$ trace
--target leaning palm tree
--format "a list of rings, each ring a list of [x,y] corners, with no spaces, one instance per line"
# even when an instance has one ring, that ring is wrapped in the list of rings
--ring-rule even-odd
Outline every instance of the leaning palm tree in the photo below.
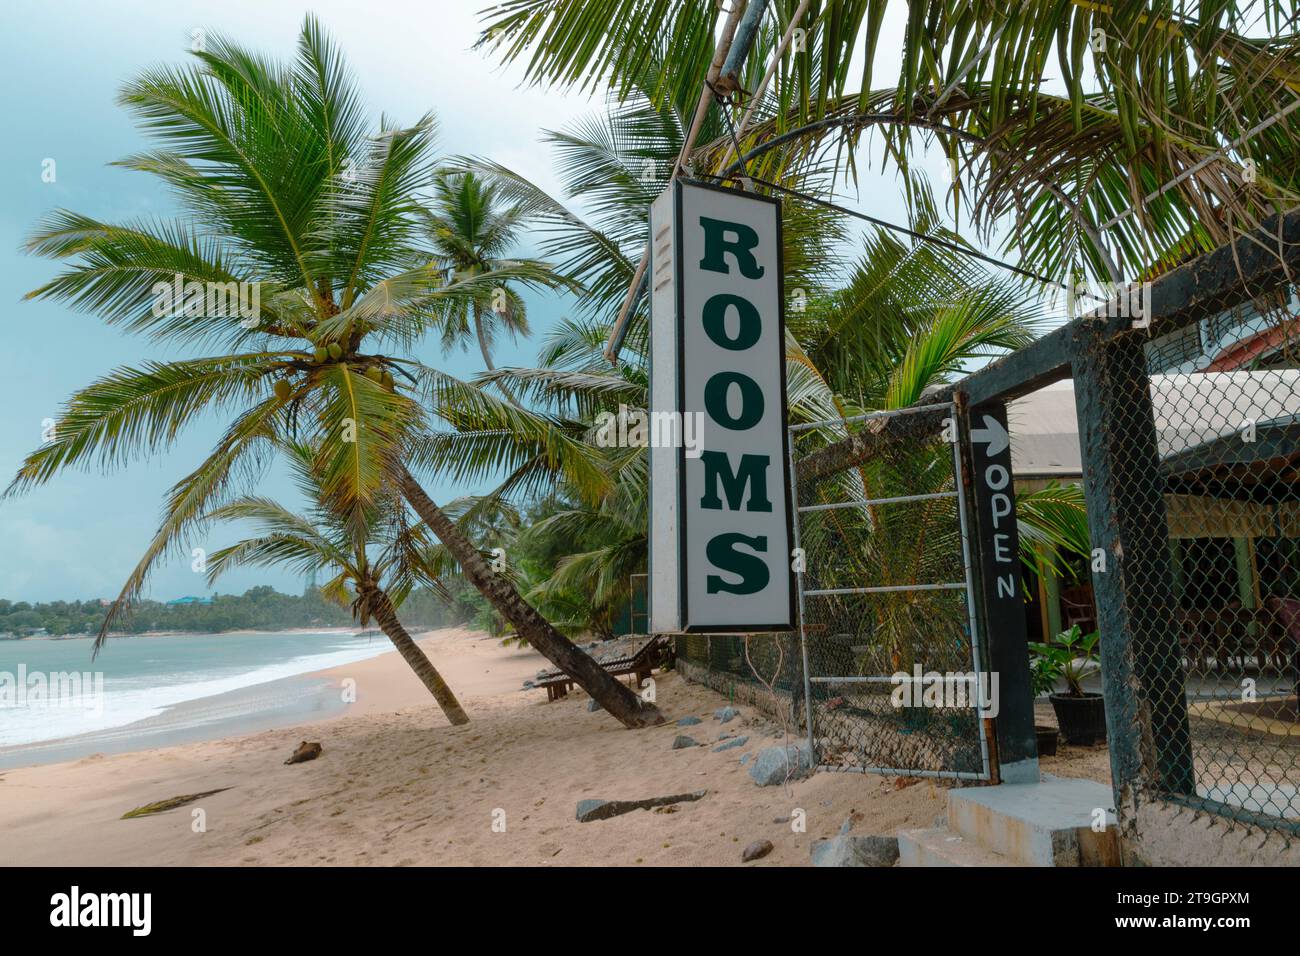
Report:
[[[296,513],[266,496],[244,495],[219,507],[204,517],[209,521],[251,521],[257,533],[210,555],[207,576],[210,585],[228,570],[239,566],[286,567],[297,574],[324,572],[331,576],[320,590],[325,597],[350,608],[356,621],[365,628],[373,618],[437,702],[452,725],[464,725],[469,719],[450,687],[401,623],[396,610],[417,584],[443,591],[441,582],[430,573],[421,553],[429,547],[428,533],[422,524],[410,525],[405,519],[405,503],[399,499],[385,502],[387,514],[368,515],[364,522],[351,521],[330,508],[329,501],[315,468],[319,456],[316,450],[298,443],[287,443],[281,448],[290,464],[298,487],[310,503],[307,514]]]
[[[646,570],[648,550],[646,497],[637,483],[624,480],[616,493],[596,507],[578,506],[561,510],[543,519],[524,533],[528,536],[560,535],[560,539],[575,545],[556,563],[553,573],[527,591],[529,599],[551,610],[558,627],[580,628],[607,638],[616,636],[613,628],[620,611],[632,601],[632,575]]]
[[[428,215],[427,228],[438,263],[452,276],[473,276],[485,273],[496,273],[525,261],[537,267],[537,261],[504,258],[517,239],[523,212],[517,205],[504,203],[495,188],[470,172],[444,171],[436,178],[434,207]],[[525,303],[516,290],[504,284],[476,295],[449,300],[444,311],[443,341],[445,348],[473,333],[487,370],[495,369],[491,353],[499,326],[513,338],[529,334]]]
[[[602,480],[586,456],[551,419],[506,404],[410,357],[409,349],[439,323],[439,310],[457,299],[472,301],[505,281],[552,288],[564,281],[539,263],[518,263],[447,281],[425,239],[421,196],[434,182],[434,118],[368,131],[359,96],[338,50],[308,17],[292,65],[276,63],[226,40],[211,39],[190,68],[155,67],[127,84],[119,97],[161,146],[119,164],[156,175],[173,189],[185,214],[175,221],[111,224],[66,210],[52,213],[27,241],[29,251],[71,263],[68,269],[27,296],[63,301],[158,343],[212,348],[207,356],[119,368],[72,395],[55,426],[55,438],[28,456],[7,491],[11,495],[47,482],[66,467],[96,464],[109,468],[169,449],[185,429],[205,415],[220,415],[230,423],[210,454],[169,491],[160,527],[105,618],[97,650],[116,618],[138,598],[154,565],[203,529],[205,517],[261,472],[280,441],[297,438],[315,448],[322,489],[330,508],[357,525],[395,488],[454,556],[465,576],[528,641],[628,727],[660,722],[662,717],[553,628],[483,556],[428,495],[407,465],[432,416],[463,407],[493,408],[536,448],[537,468],[564,470],[580,485]],[[233,310],[228,298],[242,289],[258,293]],[[171,288],[185,294],[165,302]]]

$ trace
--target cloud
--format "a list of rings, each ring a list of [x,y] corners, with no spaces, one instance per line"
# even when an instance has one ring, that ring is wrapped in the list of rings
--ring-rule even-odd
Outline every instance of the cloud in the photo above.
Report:
[[[79,529],[63,527],[22,515],[7,515],[0,511],[0,538],[6,545],[0,552],[0,577],[5,598],[27,600],[72,599],[94,597],[116,592],[122,580],[113,581],[112,567],[119,566],[124,555],[105,555],[105,547],[112,549],[112,536],[89,535]]]

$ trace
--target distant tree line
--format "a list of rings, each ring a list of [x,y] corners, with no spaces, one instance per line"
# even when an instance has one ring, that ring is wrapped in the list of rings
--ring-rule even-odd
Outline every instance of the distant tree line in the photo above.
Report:
[[[208,633],[236,630],[279,630],[292,628],[348,626],[354,624],[350,610],[325,599],[317,589],[308,589],[301,595],[284,594],[266,585],[249,589],[242,595],[214,594],[211,604],[171,604],[149,600],[139,602],[131,615],[115,623],[114,632],[141,633],[152,631],[174,631]],[[43,632],[56,636],[98,633],[106,609],[96,600],[27,603],[0,599],[0,637],[24,637]],[[419,629],[451,626],[469,622],[482,612],[478,593],[457,579],[447,581],[450,602],[427,589],[414,590],[402,605],[398,614],[406,628]]]

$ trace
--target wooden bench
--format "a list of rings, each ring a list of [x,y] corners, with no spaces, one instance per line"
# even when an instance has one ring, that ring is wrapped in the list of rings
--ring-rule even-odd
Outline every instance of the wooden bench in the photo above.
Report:
[[[629,635],[601,643],[590,649],[591,657],[614,677],[633,675],[638,689],[644,680],[649,678],[654,668],[663,666],[673,658],[673,645],[669,635]],[[548,702],[565,697],[577,682],[564,671],[556,669],[540,673],[532,687],[546,689]]]

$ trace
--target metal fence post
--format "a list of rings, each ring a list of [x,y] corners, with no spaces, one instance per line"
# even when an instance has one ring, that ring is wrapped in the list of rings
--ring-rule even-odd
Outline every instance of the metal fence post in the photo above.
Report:
[[[787,438],[790,507],[793,515],[793,549],[800,557],[796,573],[796,584],[798,600],[798,611],[799,645],[802,667],[802,681],[806,728],[806,739],[812,760],[817,760],[815,738],[813,702],[811,692],[804,595],[804,557],[800,541],[800,522],[798,481],[794,453],[794,435],[792,431]]]
[[[1094,555],[1092,577],[1098,616],[1107,730],[1117,808],[1131,807],[1134,796],[1148,786],[1167,794],[1194,794],[1195,782],[1175,601],[1163,475],[1142,334],[1128,333],[1104,340],[1093,325],[1081,327],[1075,341],[1073,371],[1087,512]]]

